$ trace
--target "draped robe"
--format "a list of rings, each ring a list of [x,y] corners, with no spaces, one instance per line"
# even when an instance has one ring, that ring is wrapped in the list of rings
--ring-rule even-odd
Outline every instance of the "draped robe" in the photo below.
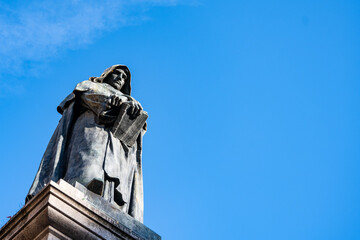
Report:
[[[100,83],[87,80],[78,84],[73,92],[58,106],[58,111],[63,115],[48,145],[33,183],[30,189],[27,199],[31,198],[52,180],[56,182],[61,178],[73,185],[77,182],[103,197],[109,201],[117,204],[119,208],[141,222],[143,221],[143,185],[141,160],[142,162],[142,138],[145,131],[145,126],[141,131],[134,146],[128,146],[114,136],[110,130],[116,118],[117,109],[109,105],[110,98],[115,95],[121,98],[123,102],[136,101],[131,97],[122,93],[106,83]]]

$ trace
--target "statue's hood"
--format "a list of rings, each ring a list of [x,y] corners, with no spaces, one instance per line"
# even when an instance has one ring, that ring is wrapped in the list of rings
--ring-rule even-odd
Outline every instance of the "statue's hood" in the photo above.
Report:
[[[118,69],[125,71],[127,78],[125,81],[124,85],[120,91],[124,94],[131,96],[131,75],[129,70],[127,66],[125,65],[117,64],[119,65],[114,65],[108,68],[102,73],[100,77],[90,77],[89,80],[91,81],[98,82],[102,83],[107,76],[115,70]]]

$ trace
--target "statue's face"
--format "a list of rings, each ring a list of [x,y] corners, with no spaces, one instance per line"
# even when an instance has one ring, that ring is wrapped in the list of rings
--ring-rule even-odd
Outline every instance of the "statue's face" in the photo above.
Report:
[[[116,69],[108,75],[104,80],[105,83],[107,83],[115,88],[115,89],[120,90],[124,85],[127,78],[127,76],[124,70],[120,69]]]

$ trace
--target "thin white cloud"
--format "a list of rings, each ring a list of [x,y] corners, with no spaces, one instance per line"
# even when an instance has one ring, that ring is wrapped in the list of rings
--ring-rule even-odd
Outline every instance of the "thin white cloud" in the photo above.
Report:
[[[120,1],[110,0],[96,1],[92,0],[42,1],[37,0],[35,1],[19,4],[12,6],[5,4],[0,4],[0,73],[12,68],[11,66],[18,65],[27,61],[40,61],[52,57],[61,49],[75,49],[88,44],[92,42],[105,31],[110,31],[122,26],[130,24],[137,21],[141,21],[142,16],[137,16],[133,9],[154,5],[175,5],[177,0],[136,0]]]

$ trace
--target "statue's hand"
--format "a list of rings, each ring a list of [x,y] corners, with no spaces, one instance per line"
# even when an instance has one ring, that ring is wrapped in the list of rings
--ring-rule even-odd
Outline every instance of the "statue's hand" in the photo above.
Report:
[[[119,107],[121,105],[122,101],[122,100],[119,96],[113,95],[110,99],[108,103],[111,107],[112,106]]]
[[[134,118],[135,118],[139,115],[141,110],[143,109],[140,103],[134,99],[128,99],[128,101],[121,99],[121,97],[114,95],[109,99],[108,104],[108,106],[109,108],[114,107],[118,107],[124,102],[129,105],[128,113]]]
[[[127,103],[130,105],[129,111],[131,112],[129,112],[131,116],[135,118],[139,115],[141,110],[143,109],[141,105],[138,101],[134,100]]]

